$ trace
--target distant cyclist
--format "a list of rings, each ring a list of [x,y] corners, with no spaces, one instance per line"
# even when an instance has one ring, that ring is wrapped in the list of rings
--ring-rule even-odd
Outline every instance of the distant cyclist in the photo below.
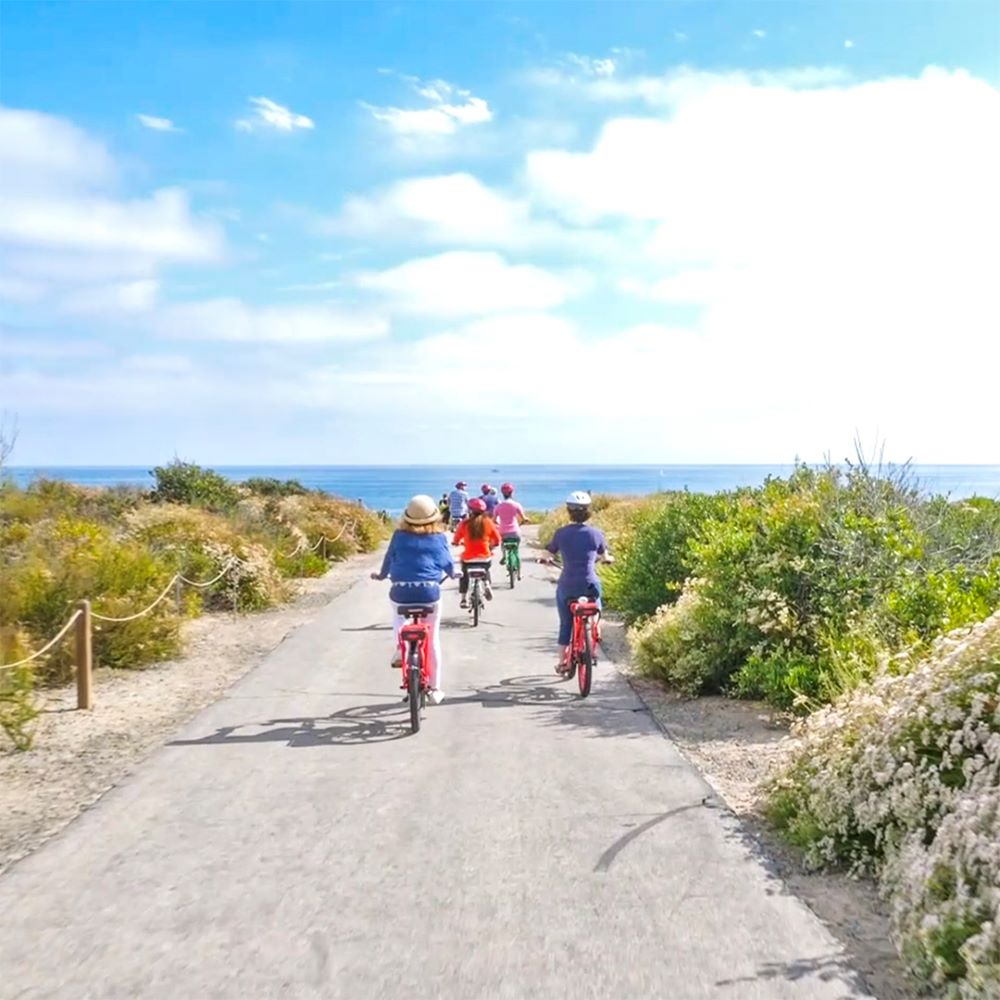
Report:
[[[459,522],[463,520],[468,514],[469,497],[467,491],[467,483],[461,480],[456,483],[455,487],[448,496],[451,529],[456,528]]]
[[[485,502],[479,497],[469,500],[469,516],[459,524],[453,540],[453,545],[460,545],[464,548],[461,554],[462,570],[459,587],[461,597],[460,608],[468,608],[467,596],[469,585],[469,570],[471,566],[480,566],[486,570],[486,575],[484,592],[487,600],[492,599],[490,572],[493,548],[501,544],[501,538],[496,526],[486,513]]]
[[[514,486],[510,483],[505,483],[500,487],[503,498],[497,505],[494,512],[494,518],[504,543],[514,543],[519,545],[521,537],[520,527],[526,520],[525,512],[521,504],[513,500]],[[501,566],[506,563],[506,552],[501,557]]]
[[[479,498],[486,505],[486,512],[491,518],[498,502],[498,498],[496,494],[496,490],[488,483],[483,483],[481,487],[481,494]]]
[[[559,634],[560,658],[555,671],[562,674],[566,669],[572,632],[572,617],[569,606],[571,601],[582,596],[587,596],[601,603],[601,583],[596,571],[597,557],[608,563],[614,561],[609,553],[605,536],[600,530],[586,524],[592,514],[592,501],[588,492],[576,491],[567,496],[566,505],[571,523],[558,529],[547,547],[547,551],[562,558],[562,570],[557,587],[556,600],[559,617]],[[550,559],[541,559],[542,563],[552,563]]]
[[[438,508],[444,523],[447,527],[450,523],[450,507],[449,496],[447,492],[444,492],[438,504]]]

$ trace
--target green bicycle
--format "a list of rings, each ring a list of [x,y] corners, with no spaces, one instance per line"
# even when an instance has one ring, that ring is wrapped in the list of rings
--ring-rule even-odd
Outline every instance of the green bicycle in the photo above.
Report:
[[[502,543],[502,564],[506,567],[508,574],[511,589],[515,588],[515,582],[521,580],[521,563],[519,551],[520,539],[515,539],[505,539]]]

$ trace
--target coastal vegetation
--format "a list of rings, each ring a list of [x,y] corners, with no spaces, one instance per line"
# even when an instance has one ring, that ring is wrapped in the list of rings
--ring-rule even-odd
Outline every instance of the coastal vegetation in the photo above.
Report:
[[[873,468],[863,461],[840,468],[797,468],[790,477],[722,494],[665,493],[645,498],[595,498],[595,523],[606,531],[618,561],[603,570],[607,603],[627,621],[637,668],[685,694],[720,693],[763,700],[796,717],[784,762],[763,791],[768,819],[815,867],[842,868],[876,878],[891,907],[893,934],[907,966],[922,985],[966,1000],[996,998],[1000,987],[1000,502],[984,498],[956,500],[924,494],[905,468]],[[557,511],[541,527],[543,542],[563,519]]]
[[[259,479],[236,485],[214,471],[176,460],[153,470],[151,488],[88,488],[42,478],[21,489],[10,479],[0,480],[0,728],[19,748],[30,745],[35,687],[68,681],[72,668],[72,642],[60,643],[48,654],[20,667],[4,670],[2,665],[18,662],[40,648],[59,631],[79,600],[88,599],[101,617],[132,620],[111,622],[95,619],[93,637],[95,665],[130,670],[176,656],[181,650],[181,624],[184,618],[215,610],[246,612],[269,608],[289,598],[293,579],[324,574],[330,562],[375,548],[386,534],[385,519],[355,503],[307,489],[297,482]],[[178,573],[193,583],[169,586]],[[131,617],[162,597],[146,615]]]

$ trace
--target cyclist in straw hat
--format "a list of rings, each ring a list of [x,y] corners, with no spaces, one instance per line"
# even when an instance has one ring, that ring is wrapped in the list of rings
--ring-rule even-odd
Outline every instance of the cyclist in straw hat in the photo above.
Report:
[[[394,637],[397,649],[391,664],[394,669],[402,667],[398,650],[399,632],[405,620],[398,610],[399,605],[425,604],[435,609],[427,621],[431,634],[429,662],[430,682],[430,700],[437,705],[445,698],[441,689],[442,667],[439,630],[441,589],[442,579],[454,577],[454,565],[440,510],[431,496],[417,495],[410,500],[391,539],[380,570],[370,575],[377,580],[391,579],[392,584],[389,595],[394,607]]]

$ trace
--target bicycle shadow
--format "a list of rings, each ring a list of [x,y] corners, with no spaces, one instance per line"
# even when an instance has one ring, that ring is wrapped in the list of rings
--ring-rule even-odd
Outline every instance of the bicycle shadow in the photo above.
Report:
[[[167,746],[197,746],[282,743],[291,748],[363,745],[392,742],[412,735],[407,706],[401,700],[373,705],[353,706],[324,717],[299,716],[221,727],[211,734],[198,738],[173,740]]]

